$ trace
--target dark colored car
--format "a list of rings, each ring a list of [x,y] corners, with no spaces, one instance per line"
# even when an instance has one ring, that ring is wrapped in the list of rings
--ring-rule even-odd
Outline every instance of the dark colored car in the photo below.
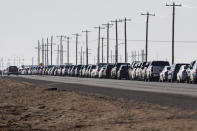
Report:
[[[79,70],[81,69],[82,65],[77,65],[76,69],[75,70],[74,76],[78,77],[79,75]]]
[[[114,64],[108,64],[106,67],[105,72],[106,76],[104,77],[108,78],[111,78],[111,71],[113,67],[114,69]]]
[[[12,75],[10,74],[18,75],[19,74],[18,67],[16,66],[9,66],[7,69],[7,75]]]
[[[114,67],[111,72],[111,77],[114,79],[118,78],[117,77],[117,73],[121,65],[131,65],[128,63],[115,63]]]
[[[117,74],[117,78],[121,80],[122,78],[129,79],[129,75],[128,72],[129,66],[127,65],[121,65],[121,66],[118,71]]]

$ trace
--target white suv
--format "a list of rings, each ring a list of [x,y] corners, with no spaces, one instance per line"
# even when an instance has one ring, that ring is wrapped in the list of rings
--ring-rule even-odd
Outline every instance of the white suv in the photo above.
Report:
[[[190,83],[196,83],[197,81],[197,61],[192,61],[194,62],[191,62],[189,69],[187,71],[188,77],[187,82]]]

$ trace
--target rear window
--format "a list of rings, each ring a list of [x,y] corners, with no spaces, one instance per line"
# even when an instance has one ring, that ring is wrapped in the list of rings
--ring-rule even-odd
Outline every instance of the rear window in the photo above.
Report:
[[[153,63],[152,61],[152,66],[169,66],[170,65],[169,62],[165,61],[154,61]]]
[[[9,70],[17,70],[19,69],[15,66],[11,66],[10,65]]]
[[[128,66],[124,66],[123,65],[122,70],[127,70],[128,68]]]
[[[175,70],[178,71],[179,71],[182,65],[186,65],[184,64],[177,64]]]
[[[97,67],[94,65],[93,64],[92,69],[95,69]]]
[[[115,67],[112,65],[108,65],[107,68],[111,69],[111,68]]]

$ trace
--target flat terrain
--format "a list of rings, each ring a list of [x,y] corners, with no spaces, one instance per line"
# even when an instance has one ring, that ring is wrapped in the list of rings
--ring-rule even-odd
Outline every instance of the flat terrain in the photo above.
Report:
[[[178,130],[197,130],[197,110],[189,110],[178,108],[176,108],[143,102],[136,101],[136,100],[113,97],[76,91],[67,90],[63,91],[58,90],[55,84],[49,83],[45,85],[35,81],[31,82],[20,80],[21,81],[8,78],[0,78],[0,130],[7,130],[14,129],[25,130],[29,129],[72,130],[113,130],[121,130],[125,131],[130,130],[141,130],[145,131],[160,130],[164,131],[169,130],[173,131]],[[70,84],[64,84],[64,88],[69,88]]]

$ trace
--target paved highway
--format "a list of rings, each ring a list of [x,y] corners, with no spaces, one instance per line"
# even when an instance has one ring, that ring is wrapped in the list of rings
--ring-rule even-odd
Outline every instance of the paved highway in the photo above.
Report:
[[[184,95],[188,96],[197,97],[197,85],[195,84],[177,83],[169,83],[151,82],[135,81],[125,80],[121,80],[103,79],[99,79],[85,78],[69,77],[51,76],[33,76],[27,75],[25,76],[19,76],[21,77],[30,79],[41,80],[56,82],[67,83],[72,84],[76,84],[92,86],[101,87],[118,89],[123,90],[141,91],[146,92],[162,93],[171,94]]]
[[[122,80],[100,79],[80,78],[70,77],[48,76],[13,76],[4,78],[14,80],[21,82],[27,82],[31,83],[35,85],[48,86],[55,89],[65,91],[69,91],[81,93],[84,95],[94,94],[98,94],[111,97],[114,99],[118,99],[121,98],[129,100],[133,100],[138,102],[142,102],[155,104],[163,106],[179,108],[189,110],[197,110],[197,85],[184,84],[176,83],[168,83],[150,82],[132,81]]]

